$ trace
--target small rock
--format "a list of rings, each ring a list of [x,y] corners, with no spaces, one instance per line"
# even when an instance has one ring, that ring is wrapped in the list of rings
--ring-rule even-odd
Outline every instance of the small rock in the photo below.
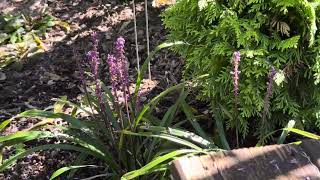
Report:
[[[54,80],[49,80],[47,83],[47,85],[51,86],[51,85],[55,84]]]
[[[6,80],[6,74],[2,72],[0,72],[0,81],[2,81]]]

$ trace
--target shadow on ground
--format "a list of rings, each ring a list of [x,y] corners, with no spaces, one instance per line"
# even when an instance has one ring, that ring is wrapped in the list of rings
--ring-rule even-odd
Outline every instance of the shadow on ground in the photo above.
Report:
[[[23,60],[23,69],[19,73],[14,66],[3,70],[7,78],[5,81],[0,82],[0,120],[5,119],[17,113],[30,108],[44,108],[52,104],[51,99],[64,95],[67,95],[69,99],[74,100],[80,92],[78,86],[79,86],[78,75],[75,56],[75,51],[82,60],[85,53],[90,46],[90,33],[94,31],[98,32],[100,43],[100,49],[102,61],[105,61],[108,51],[111,47],[114,39],[119,35],[124,36],[127,42],[126,44],[127,56],[130,63],[130,69],[132,77],[135,73],[136,63],[132,16],[132,12],[131,5],[110,0],[88,1],[48,1],[48,7],[49,13],[59,18],[69,22],[72,28],[70,34],[65,34],[64,30],[56,27],[53,31],[49,33],[46,41],[49,51],[34,57]],[[161,61],[155,61],[153,68],[154,78],[169,84],[173,81],[177,81],[174,74],[170,72],[179,73],[177,70],[180,62],[176,57],[171,58],[171,54],[165,53],[164,57],[160,55],[155,58]],[[149,16],[150,24],[151,48],[158,44],[164,40],[165,32],[162,27],[159,15],[160,9],[150,8]],[[138,16],[138,26],[139,50],[143,60],[146,56],[146,46],[143,4],[137,3]],[[40,6],[41,0],[24,3],[18,3],[13,11],[26,12],[29,10],[33,10],[35,5]],[[169,58],[175,60],[168,62]],[[108,79],[107,74],[105,79]]]

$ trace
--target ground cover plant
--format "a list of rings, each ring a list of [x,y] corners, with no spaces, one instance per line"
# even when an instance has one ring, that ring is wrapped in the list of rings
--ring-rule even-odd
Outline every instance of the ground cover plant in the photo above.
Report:
[[[319,112],[319,64],[320,58],[319,53],[320,47],[319,18],[320,8],[318,0],[296,0],[292,1],[282,0],[271,1],[259,0],[247,0],[243,1],[237,0],[228,1],[194,0],[180,0],[174,5],[167,9],[162,15],[165,27],[170,31],[169,39],[184,41],[187,45],[173,48],[186,59],[184,78],[188,79],[194,76],[209,74],[199,84],[199,97],[212,104],[213,108],[218,108],[222,114],[223,122],[228,128],[235,129],[243,137],[255,135],[260,139],[273,130],[285,126],[290,119],[295,119],[297,127],[313,131],[318,131],[320,127]]]
[[[112,90],[108,89],[100,79],[99,72],[101,60],[97,48],[99,44],[95,32],[92,36],[92,49],[86,55],[91,68],[91,78],[93,83],[87,83],[83,69],[80,76],[85,94],[80,106],[68,101],[64,98],[58,99],[53,111],[33,110],[26,111],[9,120],[5,121],[1,124],[1,130],[15,118],[28,117],[42,118],[43,120],[29,129],[16,132],[0,138],[1,149],[11,146],[20,147],[13,155],[2,162],[0,168],[1,172],[11,165],[18,159],[36,151],[54,149],[60,149],[77,151],[81,153],[75,164],[59,169],[53,173],[50,179],[54,179],[67,171],[83,168],[102,168],[94,164],[86,164],[86,159],[90,156],[103,162],[105,173],[95,176],[114,179],[132,179],[142,175],[146,175],[157,172],[152,178],[168,177],[167,171],[170,160],[181,155],[205,153],[220,150],[200,127],[198,123],[193,120],[193,114],[185,100],[188,94],[188,87],[184,82],[166,90],[145,104],[139,104],[139,88],[143,74],[152,56],[159,50],[163,48],[181,44],[180,42],[162,44],[151,53],[139,71],[135,91],[131,95],[129,88],[128,73],[126,67],[126,60],[124,54],[124,38],[119,37],[115,43],[113,48],[107,59]],[[175,104],[170,107],[161,120],[153,116],[152,112],[158,102],[165,96],[174,91],[180,94]],[[28,148],[21,148],[25,142],[46,138],[65,139],[68,143],[49,144]],[[181,122],[174,120],[177,110],[185,113],[189,121],[199,135],[181,129]],[[68,121],[68,126],[55,125],[53,121],[58,118]],[[73,107],[71,114],[60,113],[65,104]],[[80,118],[78,113],[87,113],[86,118]],[[58,127],[58,132],[52,129]],[[159,140],[150,139],[155,138]]]
[[[7,66],[14,62],[20,61],[24,58],[32,54],[42,52],[46,49],[44,44],[41,39],[41,38],[48,30],[54,26],[58,25],[63,27],[68,31],[70,28],[68,23],[62,21],[50,15],[44,14],[36,18],[30,17],[21,13],[21,14],[16,15],[0,13],[0,46],[1,44],[0,53],[0,68]]]

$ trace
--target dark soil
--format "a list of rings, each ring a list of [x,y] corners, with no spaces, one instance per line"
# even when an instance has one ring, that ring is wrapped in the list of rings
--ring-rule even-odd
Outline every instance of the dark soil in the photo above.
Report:
[[[57,98],[61,96],[67,96],[69,100],[76,102],[78,97],[81,93],[76,62],[84,59],[84,55],[90,46],[89,40],[91,32],[97,32],[100,40],[100,52],[101,58],[104,62],[116,36],[122,35],[126,40],[126,53],[130,66],[130,76],[133,83],[136,72],[136,64],[132,10],[132,4],[114,0],[25,0],[5,0],[0,3],[0,12],[13,13],[23,12],[36,17],[47,2],[48,13],[67,22],[71,25],[71,31],[67,33],[59,27],[54,27],[43,39],[48,49],[45,53],[32,57],[24,59],[23,62],[16,63],[0,71],[5,74],[6,78],[0,81],[0,122],[28,109],[41,109],[50,108],[53,104],[52,98]],[[0,179],[10,180],[15,179],[48,179],[53,171],[71,163],[77,154],[58,150],[35,153],[19,161],[11,168],[0,175]],[[143,87],[146,99],[175,84],[181,79],[181,70],[182,60],[175,54],[167,50],[162,50],[154,59],[152,63],[152,81],[145,79]],[[159,15],[162,9],[154,8],[149,5],[149,28],[151,50],[165,40],[166,31],[164,30]],[[139,53],[142,60],[147,56],[145,32],[145,26],[144,7],[143,3],[137,3],[137,16],[139,47]],[[20,119],[12,123],[2,134],[3,135],[31,127],[39,120],[33,119]],[[48,143],[58,143],[45,140],[29,143],[26,147]],[[5,149],[4,159],[9,156],[13,149]],[[90,170],[84,171],[85,177],[96,174]],[[87,67],[86,62],[81,65]],[[108,79],[107,74],[104,79]]]

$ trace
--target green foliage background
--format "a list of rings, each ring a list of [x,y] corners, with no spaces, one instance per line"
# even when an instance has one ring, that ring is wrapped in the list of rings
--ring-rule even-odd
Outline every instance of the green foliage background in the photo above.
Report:
[[[187,79],[205,74],[210,74],[200,82],[200,98],[220,103],[224,119],[228,128],[237,127],[244,137],[250,132],[261,137],[279,126],[283,127],[291,119],[295,119],[300,127],[312,130],[320,127],[320,93],[319,89],[320,75],[320,36],[319,29],[320,0],[315,0],[202,0],[181,0],[169,8],[163,13],[164,24],[170,31],[169,39],[184,41],[189,44],[174,49],[186,58],[184,77]],[[241,51],[239,90],[238,116],[233,111],[233,91],[232,68],[231,59],[234,51]],[[276,68],[277,73],[274,79],[273,92],[270,103],[267,121],[262,122],[262,116],[264,105],[264,98],[266,94],[269,71],[272,65]]]

